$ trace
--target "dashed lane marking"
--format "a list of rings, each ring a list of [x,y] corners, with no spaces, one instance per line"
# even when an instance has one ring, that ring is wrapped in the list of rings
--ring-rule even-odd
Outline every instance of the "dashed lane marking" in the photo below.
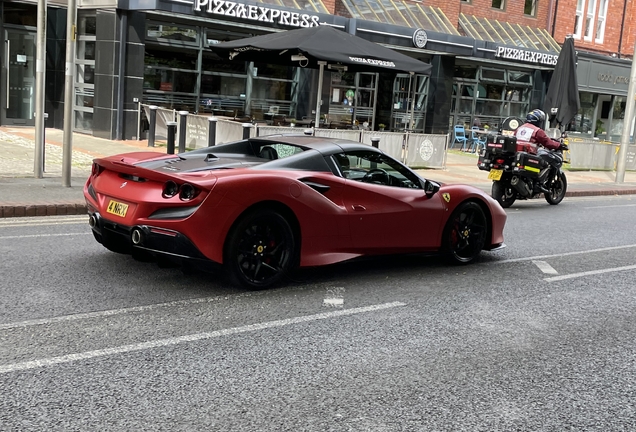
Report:
[[[47,234],[42,234],[24,235],[4,236],[0,236],[0,240],[15,239],[35,238],[48,237],[69,236],[86,235],[90,235],[90,232],[82,232],[80,233],[69,233]]]
[[[603,269],[570,274],[568,275],[563,275],[546,278],[544,278],[544,281],[551,282],[577,278],[582,277],[602,274],[623,271],[632,270],[636,269],[636,265],[632,265],[628,266],[625,266],[613,268]]]
[[[543,273],[550,274],[558,274],[558,273],[551,265],[544,261],[534,260],[532,261]]]
[[[636,244],[627,245],[610,247],[607,247],[581,251],[558,253],[559,254],[544,255],[528,257],[510,259],[498,261],[493,261],[493,264],[501,264],[505,263],[518,262],[540,260],[550,258],[555,258],[559,257],[576,255],[608,251],[624,249],[631,248],[635,248]]]
[[[112,355],[121,354],[163,347],[239,334],[303,323],[382,310],[406,305],[405,303],[397,302],[388,303],[369,306],[303,316],[248,325],[215,331],[162,339],[133,344],[54,357],[46,358],[0,366],[0,375],[13,372],[46,367],[50,366]]]

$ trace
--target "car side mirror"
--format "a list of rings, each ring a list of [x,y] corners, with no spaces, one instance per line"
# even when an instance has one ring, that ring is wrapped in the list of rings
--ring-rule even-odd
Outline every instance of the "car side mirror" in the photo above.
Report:
[[[440,184],[437,183],[429,180],[425,180],[424,183],[424,187],[425,195],[429,198],[430,198],[437,193],[440,189]]]

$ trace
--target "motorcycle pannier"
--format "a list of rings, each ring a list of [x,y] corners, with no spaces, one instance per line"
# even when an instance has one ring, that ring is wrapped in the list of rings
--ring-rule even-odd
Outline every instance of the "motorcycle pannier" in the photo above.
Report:
[[[486,145],[486,151],[496,154],[504,154],[506,153],[513,154],[517,151],[517,147],[516,143],[517,141],[516,137],[512,136],[497,135],[493,137],[489,137],[488,141]]]
[[[538,177],[542,169],[546,168],[549,165],[544,160],[536,155],[531,154],[526,152],[519,152],[516,156],[516,165],[513,169],[514,171],[529,177]]]

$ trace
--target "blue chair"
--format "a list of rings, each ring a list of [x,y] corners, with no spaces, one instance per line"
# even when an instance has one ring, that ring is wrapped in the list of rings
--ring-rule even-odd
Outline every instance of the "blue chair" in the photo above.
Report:
[[[454,136],[453,147],[456,142],[458,142],[462,144],[461,150],[463,151],[467,146],[468,144],[468,139],[466,135],[464,127],[460,125],[455,125],[454,128]]]
[[[487,139],[486,135],[478,133],[475,131],[481,129],[477,126],[473,126],[471,132],[471,142],[470,151],[473,152],[475,151],[478,152],[485,146]]]

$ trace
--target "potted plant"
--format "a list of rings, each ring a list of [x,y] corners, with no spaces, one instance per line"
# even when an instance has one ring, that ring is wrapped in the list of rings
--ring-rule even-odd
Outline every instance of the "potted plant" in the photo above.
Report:
[[[385,124],[381,123],[379,125],[378,123],[379,131],[384,131],[386,126]]]

